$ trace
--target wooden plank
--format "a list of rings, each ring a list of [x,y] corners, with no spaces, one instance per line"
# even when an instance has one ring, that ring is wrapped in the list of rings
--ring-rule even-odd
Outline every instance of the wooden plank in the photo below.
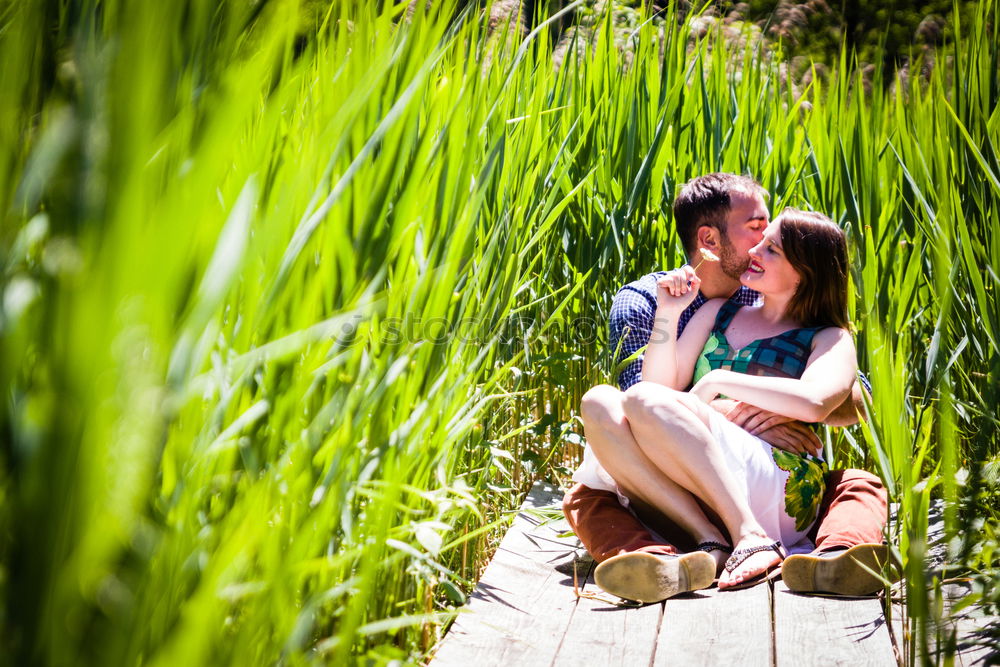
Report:
[[[932,623],[930,630],[929,662],[935,664],[946,664],[948,657],[952,658],[953,664],[962,667],[971,667],[984,664],[983,660],[996,650],[977,642],[977,633],[989,619],[979,618],[978,610],[965,610],[949,617],[947,611],[943,614],[941,631],[937,637]],[[907,644],[910,632],[903,623],[904,604],[895,600],[892,606],[892,623],[893,641],[900,656],[909,655],[910,648]],[[951,640],[950,633],[954,632],[954,646],[949,649],[948,644]],[[946,597],[945,604],[949,604]]]
[[[466,606],[456,619],[437,652],[432,664],[441,667],[483,664],[549,664],[554,660],[576,603],[572,578],[557,572],[552,565],[575,552],[576,538],[559,538],[560,525],[539,525],[539,520],[526,513],[526,509],[552,504],[562,496],[551,486],[536,484],[503,540]]]
[[[981,636],[982,630],[992,624],[995,628],[998,620],[986,616],[981,607],[975,606],[957,612],[952,608],[972,591],[969,582],[952,582],[942,586],[940,603],[942,607],[941,629],[930,628],[930,659],[935,662],[943,662],[952,657],[956,665],[967,667],[982,665],[987,658],[995,658],[996,650],[989,645],[996,642]],[[943,576],[942,566],[949,561],[944,523],[944,503],[939,499],[933,501],[928,513],[927,550],[926,559],[929,569],[939,577]],[[899,601],[892,604],[892,634],[897,653],[901,656],[908,654],[908,631],[903,622],[904,607]],[[898,506],[894,503],[890,508],[891,535],[899,531],[894,526],[898,519]],[[902,585],[893,586],[894,598],[902,594]],[[931,606],[936,606],[931,592]]]
[[[995,642],[983,642],[981,635],[983,631],[991,622],[996,623],[996,619],[992,619],[985,614],[980,606],[973,606],[959,610],[953,608],[973,592],[971,582],[946,583],[942,588],[946,616],[944,622],[946,628],[954,633],[955,639],[954,652],[955,664],[967,667],[984,664],[987,657],[995,656],[997,649],[988,645]]]
[[[707,589],[666,600],[653,664],[715,667],[719,665],[738,665],[742,667],[762,667],[772,665],[771,593],[769,585],[763,584],[746,590],[721,592],[716,588]]]
[[[897,665],[888,628],[879,598],[844,598],[794,594],[780,581],[774,585],[774,607],[775,663],[778,667],[806,664],[892,666]]]
[[[615,604],[616,597],[605,593],[595,585],[592,570],[583,587],[584,591],[604,596],[606,600],[581,598],[573,611],[570,622],[562,641],[554,666],[577,667],[584,665],[601,665],[631,667],[638,665],[649,665],[654,654],[663,604],[659,603],[636,608],[620,607]]]
[[[577,539],[558,537],[567,527],[564,520],[542,524],[529,510],[559,502],[562,494],[550,486],[535,485],[467,606],[443,641],[432,665],[467,667],[471,664],[630,665],[764,665],[805,664],[896,665],[889,629],[878,599],[852,599],[794,595],[780,581],[774,588],[764,585],[738,592],[700,591],[643,608],[620,608],[609,602],[574,597],[572,575],[556,571],[555,565],[565,566],[579,552]],[[983,659],[988,649],[971,644],[971,632],[990,621],[974,613],[949,619],[958,632],[956,663],[968,667]],[[585,562],[581,576],[584,591],[596,591],[589,562]],[[897,644],[903,643],[898,605],[893,622]],[[946,597],[960,597],[965,592],[947,590]]]

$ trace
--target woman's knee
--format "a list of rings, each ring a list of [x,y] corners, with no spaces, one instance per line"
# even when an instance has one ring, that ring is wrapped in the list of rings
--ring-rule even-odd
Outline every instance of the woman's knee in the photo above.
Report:
[[[623,392],[610,385],[598,385],[587,391],[581,400],[581,415],[586,430],[600,429],[605,431],[623,427],[626,423],[622,408]]]
[[[687,392],[676,392],[675,396],[679,404],[691,413],[700,421],[710,428],[709,413],[711,409],[708,405],[692,394]]]
[[[675,412],[682,407],[678,399],[678,392],[659,384],[650,382],[641,382],[634,385],[624,392],[623,403],[624,414],[632,425],[644,423],[656,417],[662,417]]]

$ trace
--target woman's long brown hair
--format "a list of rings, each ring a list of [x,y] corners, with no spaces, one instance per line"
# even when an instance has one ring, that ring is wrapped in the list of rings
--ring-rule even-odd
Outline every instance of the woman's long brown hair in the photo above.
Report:
[[[843,231],[830,219],[822,214],[787,208],[773,221],[780,224],[781,243],[784,254],[802,279],[787,307],[786,315],[807,327],[832,326],[851,329],[847,306],[848,268],[846,238]]]

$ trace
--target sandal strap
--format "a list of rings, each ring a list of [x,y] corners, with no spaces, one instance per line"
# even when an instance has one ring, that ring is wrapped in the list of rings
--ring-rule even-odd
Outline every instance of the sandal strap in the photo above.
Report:
[[[732,547],[725,544],[713,541],[705,541],[707,542],[702,542],[697,545],[696,550],[700,551],[709,552],[716,550],[726,553],[732,554]]]
[[[768,544],[745,548],[735,550],[725,564],[725,570],[730,573],[742,564],[748,558],[753,554],[769,550],[774,550],[783,560],[784,556],[780,540]]]

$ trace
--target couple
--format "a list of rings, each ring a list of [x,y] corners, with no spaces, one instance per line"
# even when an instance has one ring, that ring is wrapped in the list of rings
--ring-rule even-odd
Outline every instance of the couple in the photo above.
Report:
[[[788,209],[769,224],[763,189],[751,179],[730,174],[709,174],[685,184],[674,203],[674,221],[688,257],[712,259],[671,272],[652,274],[620,290],[611,309],[612,341],[625,359],[645,345],[645,354],[621,373],[619,390],[606,385],[592,388],[583,399],[582,414],[589,446],[563,507],[570,524],[599,564],[594,576],[600,587],[623,598],[651,602],[709,586],[718,575],[720,590],[742,588],[769,579],[780,571],[791,590],[861,595],[881,589],[877,573],[888,554],[881,542],[886,512],[886,495],[877,478],[862,471],[837,471],[827,475],[818,438],[803,422],[854,423],[862,397],[847,312],[847,252],[843,232],[825,216]]]

